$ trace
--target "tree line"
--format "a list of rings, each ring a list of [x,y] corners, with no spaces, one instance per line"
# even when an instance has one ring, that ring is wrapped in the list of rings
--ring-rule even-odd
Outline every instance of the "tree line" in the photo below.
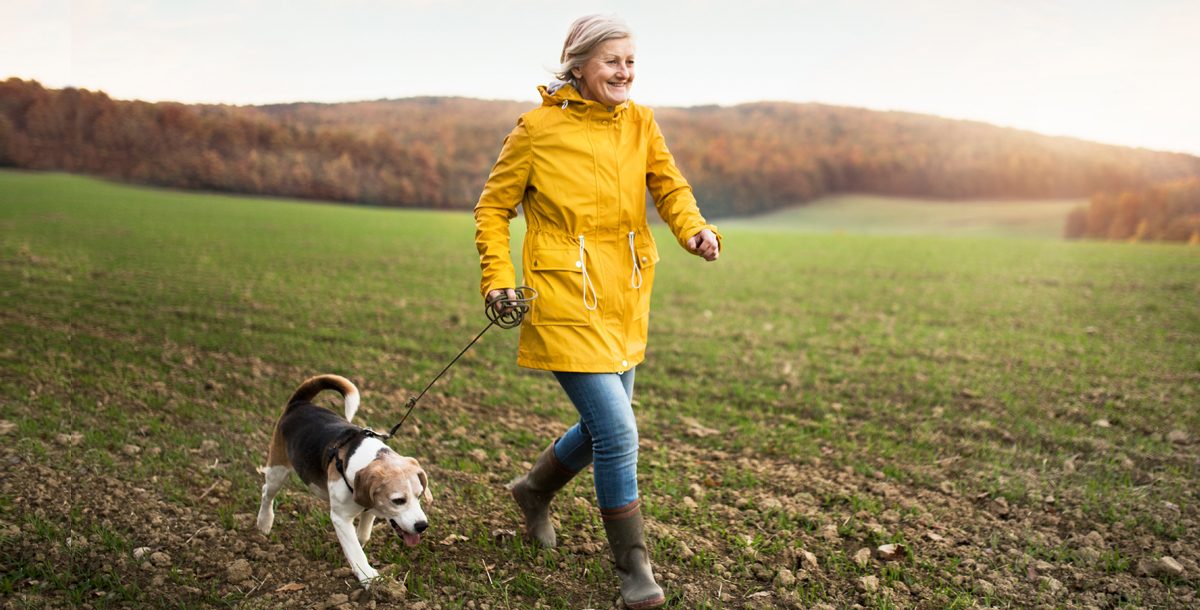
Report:
[[[330,104],[303,103],[259,106],[194,105],[113,100],[104,93],[72,88],[48,90],[36,82],[12,78],[0,83],[0,165],[30,169],[82,172],[139,183],[198,189],[399,206],[464,209],[473,207],[505,135],[530,103],[437,97]],[[707,214],[715,217],[758,213],[801,203],[836,191],[939,198],[1041,198],[1086,197],[1098,192],[1139,192],[1161,182],[1200,175],[1199,157],[1100,144],[930,116],[821,105],[765,102],[728,107],[663,108],[655,111],[670,147]]]
[[[1146,188],[1096,194],[1090,200],[1089,205],[1073,210],[1067,219],[1063,234],[1069,238],[1093,238],[1136,241],[1145,240],[1185,241],[1194,245],[1200,244],[1200,178],[1191,178],[1154,185]]]

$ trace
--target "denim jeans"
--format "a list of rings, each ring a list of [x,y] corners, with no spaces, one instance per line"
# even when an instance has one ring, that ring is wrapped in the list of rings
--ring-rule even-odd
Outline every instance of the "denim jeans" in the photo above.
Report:
[[[637,477],[638,433],[631,403],[635,371],[631,369],[622,374],[554,372],[555,377],[566,392],[580,415],[580,420],[565,432],[554,445],[555,455],[563,465],[574,471],[580,471],[594,461],[594,479],[598,503],[601,509],[621,508],[638,499]]]

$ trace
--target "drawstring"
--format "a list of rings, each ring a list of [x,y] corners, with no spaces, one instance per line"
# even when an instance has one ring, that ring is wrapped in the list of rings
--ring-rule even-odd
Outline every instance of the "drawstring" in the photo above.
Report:
[[[598,306],[598,297],[587,270],[586,262],[585,239],[582,234],[578,236],[579,244],[580,265],[582,270],[583,290],[583,304],[588,311],[594,311]],[[588,291],[590,287],[592,295],[592,304],[589,306],[588,297]]]
[[[568,103],[569,100],[564,100],[560,108],[564,110],[567,109]]]
[[[633,271],[631,275],[631,287],[634,289],[640,289],[643,283],[643,278],[641,269],[635,246],[635,231],[628,232],[629,247],[633,261]]]

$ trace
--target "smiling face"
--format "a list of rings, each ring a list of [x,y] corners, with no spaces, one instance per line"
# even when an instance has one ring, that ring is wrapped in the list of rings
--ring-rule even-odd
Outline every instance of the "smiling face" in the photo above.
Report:
[[[634,43],[631,37],[608,40],[600,44],[582,67],[573,69],[572,73],[579,83],[579,92],[583,98],[596,101],[609,106],[615,106],[628,100],[630,91],[634,78]]]

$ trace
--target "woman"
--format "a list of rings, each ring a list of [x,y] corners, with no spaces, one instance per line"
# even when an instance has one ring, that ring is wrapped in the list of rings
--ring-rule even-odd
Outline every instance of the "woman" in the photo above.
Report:
[[[509,221],[523,204],[527,226],[523,255],[523,273],[527,284],[539,292],[520,330],[518,365],[552,371],[580,414],[580,421],[544,450],[529,472],[509,486],[524,515],[527,534],[548,548],[556,544],[548,508],[553,495],[593,461],[597,499],[620,579],[621,596],[629,608],[652,608],[664,604],[663,592],[654,580],[644,539],[636,474],[638,435],[631,403],[636,365],[644,359],[651,290],[659,255],[646,221],[645,197],[648,188],[658,211],[683,248],[711,262],[719,256],[719,234],[700,214],[690,187],[676,167],[650,110],[629,100],[629,91],[634,79],[634,42],[628,27],[617,18],[594,15],[575,20],[564,43],[558,80],[540,88],[542,106],[523,115],[507,138],[476,207],[476,243],[482,265],[482,293],[493,306],[503,310],[504,298],[514,298],[515,274],[509,251]]]

